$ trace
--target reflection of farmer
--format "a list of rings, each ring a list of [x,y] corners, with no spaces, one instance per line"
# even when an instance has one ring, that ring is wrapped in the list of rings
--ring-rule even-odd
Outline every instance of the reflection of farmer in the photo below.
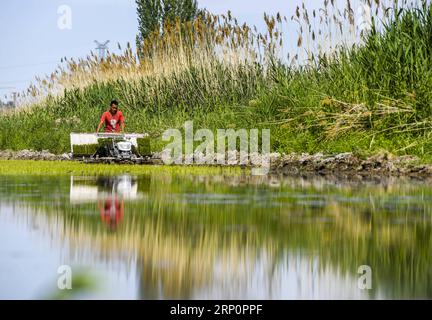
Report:
[[[117,133],[121,131],[124,131],[125,126],[124,121],[124,117],[122,113],[118,108],[118,104],[120,104],[115,100],[111,101],[111,102],[109,111],[104,112],[102,116],[96,132],[99,132],[103,124],[105,124],[105,132],[110,133]]]
[[[98,203],[98,205],[100,212],[102,221],[112,230],[116,229],[119,223],[123,219],[124,213],[124,200],[119,201],[119,200],[116,196],[114,200],[110,197],[105,200],[103,206],[100,200]]]

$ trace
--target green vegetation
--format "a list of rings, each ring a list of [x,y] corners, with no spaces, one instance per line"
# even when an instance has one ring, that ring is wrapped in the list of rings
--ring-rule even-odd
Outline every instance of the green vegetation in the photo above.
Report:
[[[144,137],[146,138],[137,138],[138,149],[138,153],[143,156],[147,156],[151,155],[151,141],[149,137]]]
[[[230,167],[180,166],[155,166],[133,165],[97,164],[85,164],[77,162],[44,161],[22,160],[0,160],[0,175],[47,175],[51,176],[60,175],[68,176],[73,175],[115,175],[127,173],[140,175],[155,172],[162,174],[189,174],[193,175],[208,174],[220,174],[229,176],[238,175],[249,171],[245,169]]]
[[[149,132],[157,150],[162,145],[157,139],[166,128],[181,128],[186,120],[194,120],[194,128],[259,128],[271,128],[272,150],[280,152],[323,152],[327,153],[350,152],[366,155],[384,151],[399,155],[418,155],[424,162],[432,159],[431,115],[432,81],[432,6],[424,1],[416,8],[409,7],[407,2],[385,11],[378,2],[372,3],[373,11],[377,10],[372,29],[359,40],[355,33],[354,12],[348,1],[346,14],[338,16],[336,8],[326,0],[323,10],[318,13],[299,7],[293,18],[302,29],[298,41],[298,54],[287,59],[280,56],[284,48],[284,24],[289,20],[279,14],[274,17],[264,16],[268,29],[266,34],[259,34],[246,25],[239,25],[229,12],[226,16],[199,16],[193,21],[165,23],[162,32],[153,33],[143,40],[142,49],[143,57],[139,62],[129,45],[120,56],[113,54],[101,62],[94,55],[76,62],[72,60],[65,62],[67,66],[29,89],[28,96],[45,97],[30,108],[18,112],[1,115],[0,148],[48,150],[57,153],[69,151],[69,132],[94,131],[101,113],[113,97],[118,98],[125,114],[128,132]],[[344,40],[346,45],[336,45],[328,36]],[[308,27],[322,20],[320,31]],[[50,92],[62,92],[61,95],[45,95]],[[319,47],[324,43],[334,43],[329,47]]]
[[[136,0],[138,20],[139,25],[138,29],[139,33],[136,38],[137,48],[141,48],[145,39],[149,37],[151,33],[156,31],[159,32],[163,29],[164,24],[174,22],[178,17],[182,22],[187,21],[192,21],[198,16],[199,12],[198,6],[196,0]]]
[[[99,144],[88,144],[86,145],[78,145],[74,146],[74,156],[78,157],[83,156],[90,156],[94,154],[95,154],[99,147]]]

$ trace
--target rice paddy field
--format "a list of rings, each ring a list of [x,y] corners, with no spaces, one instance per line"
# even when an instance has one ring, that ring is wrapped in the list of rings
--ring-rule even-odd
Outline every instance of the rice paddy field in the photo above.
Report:
[[[186,174],[195,175],[206,174],[213,175],[222,174],[232,176],[244,174],[248,174],[250,170],[237,167],[225,167],[183,166],[132,165],[100,164],[85,164],[80,162],[66,161],[47,161],[25,160],[0,160],[0,175],[12,175],[17,176],[21,175],[38,176],[55,176],[86,175],[90,176],[105,175],[134,174],[140,175],[153,173],[164,174]]]

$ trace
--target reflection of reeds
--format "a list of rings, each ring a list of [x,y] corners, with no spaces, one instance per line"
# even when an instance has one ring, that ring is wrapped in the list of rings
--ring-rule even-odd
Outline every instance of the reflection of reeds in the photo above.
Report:
[[[395,297],[430,297],[429,253],[432,247],[431,225],[432,221],[432,205],[428,199],[430,191],[427,185],[408,185],[395,183],[384,186],[374,184],[339,186],[322,180],[314,181],[291,179],[285,180],[277,187],[266,187],[267,182],[258,179],[255,186],[237,177],[218,179],[211,177],[174,177],[164,180],[152,175],[148,198],[144,201],[125,203],[125,219],[114,233],[107,230],[106,226],[99,221],[96,205],[77,207],[62,203],[56,204],[54,208],[44,200],[20,201],[23,205],[37,209],[37,216],[48,217],[43,230],[49,231],[56,225],[59,235],[68,242],[78,255],[90,248],[93,256],[129,261],[136,256],[140,262],[142,282],[147,295],[155,297],[159,294],[150,290],[161,287],[166,297],[191,297],[195,290],[204,289],[215,285],[215,266],[219,267],[223,277],[239,280],[235,285],[245,288],[253,271],[253,263],[260,254],[270,263],[266,275],[271,278],[271,266],[279,266],[284,252],[303,252],[306,257],[318,255],[321,269],[331,265],[348,274],[355,274],[358,265],[367,264],[373,268],[377,288],[393,288],[389,295]],[[230,204],[213,203],[210,195],[225,195]],[[200,202],[188,201],[187,192],[196,192],[208,197],[200,197]],[[249,203],[231,204],[236,199],[250,199]],[[15,196],[6,194],[1,198],[13,200]],[[93,210],[96,215],[81,214]],[[53,184],[45,183],[45,189]]]

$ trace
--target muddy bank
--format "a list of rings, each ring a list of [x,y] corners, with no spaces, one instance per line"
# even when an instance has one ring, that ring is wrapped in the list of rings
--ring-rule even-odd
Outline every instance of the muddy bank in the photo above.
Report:
[[[16,151],[8,150],[0,150],[0,160],[35,160],[58,161],[66,161],[71,160],[71,155],[66,153],[61,155],[57,155],[53,154],[46,150],[41,151],[25,150]]]
[[[432,177],[432,165],[422,164],[417,157],[409,156],[395,156],[385,153],[375,155],[365,159],[351,153],[346,153],[334,155],[325,155],[320,153],[315,155],[303,154],[293,154],[281,156],[278,160],[272,163],[271,173],[287,175],[311,174],[325,176],[333,176],[335,175],[348,178],[363,178],[389,176],[398,177],[407,176],[423,178]]]
[[[333,155],[327,155],[320,153],[311,155],[309,154],[297,154],[281,155],[277,153],[272,153],[269,157],[271,165],[270,174],[293,176],[294,175],[305,175],[338,176],[348,178],[362,178],[381,177],[385,176],[390,177],[397,177],[408,176],[422,178],[427,178],[432,177],[432,165],[428,164],[422,164],[417,157],[409,156],[394,156],[387,153],[383,153],[364,159],[352,153],[344,153]],[[42,151],[23,150],[19,151],[4,150],[0,152],[0,160],[35,160],[58,161],[71,161],[71,154],[55,155],[46,150]],[[163,164],[161,157],[162,153],[155,153],[150,162],[154,164]],[[251,156],[253,163],[262,163],[260,154]],[[199,162],[205,156],[194,154],[195,163]],[[231,155],[239,160],[239,154]]]

